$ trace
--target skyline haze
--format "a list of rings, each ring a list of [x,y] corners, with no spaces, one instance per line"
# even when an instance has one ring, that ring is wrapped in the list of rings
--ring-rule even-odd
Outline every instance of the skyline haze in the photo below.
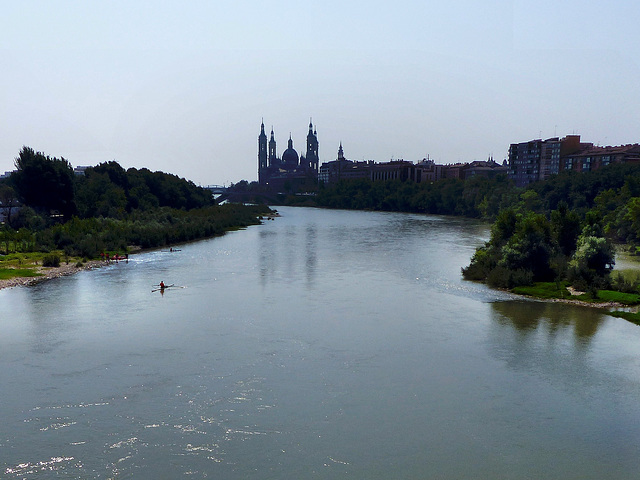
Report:
[[[471,162],[492,156],[500,163],[507,155],[509,143],[579,133],[584,141],[610,146],[640,142],[638,127],[640,35],[634,21],[640,17],[640,3],[618,0],[599,5],[569,0],[560,4],[547,1],[502,0],[446,2],[341,2],[330,0],[310,6],[292,1],[180,2],[113,1],[103,5],[79,1],[4,2],[0,28],[0,57],[4,72],[0,77],[0,173],[11,169],[23,145],[80,166],[115,160],[123,166],[165,171],[204,185],[257,180],[257,139],[263,118],[266,130],[274,129],[280,156],[291,133],[295,149],[303,153],[310,117],[318,132],[320,164],[335,159],[341,141],[348,159],[384,162],[392,158],[418,161],[427,156],[439,163]]]

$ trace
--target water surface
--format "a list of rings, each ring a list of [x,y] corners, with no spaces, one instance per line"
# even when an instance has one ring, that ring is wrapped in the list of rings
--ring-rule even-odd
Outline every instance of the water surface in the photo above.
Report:
[[[420,215],[283,208],[279,219],[213,239],[181,246],[180,252],[159,251],[132,256],[131,261],[29,287],[0,290],[0,478],[200,478],[511,479],[635,479],[640,471],[640,328],[599,311],[560,304],[525,301],[461,279],[460,270],[487,235],[487,226],[470,220]],[[186,287],[151,293],[160,281]]]

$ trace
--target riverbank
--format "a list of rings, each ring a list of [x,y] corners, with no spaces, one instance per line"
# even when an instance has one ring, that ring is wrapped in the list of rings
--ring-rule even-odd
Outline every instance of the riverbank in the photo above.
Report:
[[[34,266],[33,269],[38,276],[19,276],[8,279],[0,279],[0,290],[13,287],[34,285],[44,281],[74,274],[86,270],[91,270],[108,264],[103,260],[90,260],[79,266],[76,264],[67,264],[56,267],[50,267]]]

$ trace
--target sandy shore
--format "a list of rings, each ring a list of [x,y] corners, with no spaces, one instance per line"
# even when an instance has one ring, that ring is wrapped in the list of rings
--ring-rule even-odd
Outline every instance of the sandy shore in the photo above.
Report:
[[[564,303],[582,306],[586,307],[603,309],[624,308],[629,308],[638,307],[635,305],[631,306],[616,302],[586,302],[581,300],[567,299],[537,299],[534,297],[526,297],[531,299],[549,302],[560,303]]]
[[[92,260],[85,263],[80,267],[76,267],[75,265],[62,265],[58,267],[45,267],[39,266],[35,267],[36,271],[41,274],[41,276],[33,277],[17,277],[5,280],[0,280],[0,289],[22,286],[34,285],[40,282],[63,276],[71,275],[84,270],[89,270],[106,265],[106,262],[102,260]]]

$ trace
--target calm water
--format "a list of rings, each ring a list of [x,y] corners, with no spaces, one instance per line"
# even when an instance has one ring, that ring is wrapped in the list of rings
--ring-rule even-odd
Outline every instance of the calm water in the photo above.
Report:
[[[219,238],[182,246],[180,252],[154,252],[133,256],[131,261],[30,287],[0,291],[0,478],[51,478],[380,479],[637,479],[640,471],[640,327],[590,309],[520,300],[460,279],[460,269],[487,235],[486,225],[458,219],[415,215],[281,208],[282,218]],[[152,293],[152,285],[161,281],[187,287]]]

